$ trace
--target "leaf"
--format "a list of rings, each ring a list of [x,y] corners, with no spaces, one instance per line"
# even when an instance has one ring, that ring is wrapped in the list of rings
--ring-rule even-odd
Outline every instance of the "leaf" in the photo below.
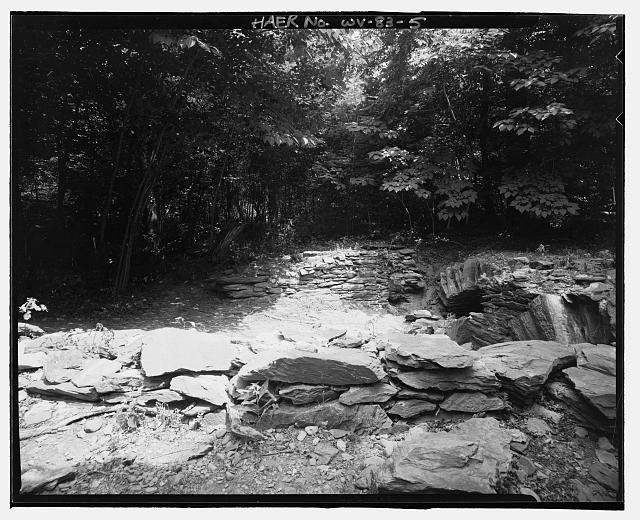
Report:
[[[30,311],[26,311],[23,316],[24,319],[28,321],[31,317],[31,313]]]

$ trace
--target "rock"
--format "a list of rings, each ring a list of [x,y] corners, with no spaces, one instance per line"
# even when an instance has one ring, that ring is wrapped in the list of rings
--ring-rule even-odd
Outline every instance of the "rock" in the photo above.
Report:
[[[562,414],[551,410],[536,403],[529,409],[529,412],[535,416],[548,420],[552,422],[557,425],[559,424],[562,418]]]
[[[318,430],[318,426],[313,425],[311,426],[306,426],[304,429],[304,430],[308,435],[312,436],[317,434]]]
[[[403,383],[415,389],[422,390],[429,390],[452,391],[461,390],[490,392],[498,390],[501,385],[493,372],[489,371],[485,365],[477,359],[470,368],[455,369],[427,370],[416,370],[402,371],[396,368],[395,375],[392,371],[390,374],[397,378]]]
[[[51,483],[57,483],[75,479],[75,472],[72,467],[49,467],[39,466],[37,467],[32,467],[22,472],[21,477],[21,482],[20,493],[32,493],[41,489]]]
[[[239,437],[253,441],[259,441],[266,440],[266,436],[254,428],[243,423],[243,407],[227,403],[226,409],[227,415],[226,426],[228,431],[238,436]]]
[[[374,475],[385,462],[384,458],[377,456],[373,456],[365,458],[363,465],[363,469],[354,483],[355,486],[360,489],[367,489],[371,487]]]
[[[140,396],[136,398],[136,402],[142,405],[146,405],[150,402],[158,402],[166,404],[178,402],[184,400],[184,397],[176,391],[168,389],[160,389],[146,392],[143,392]]]
[[[76,399],[84,401],[99,401],[99,396],[94,387],[88,387],[78,388],[70,382],[67,382],[59,384],[48,384],[43,381],[36,381],[26,388],[28,393],[41,395]]]
[[[436,411],[437,405],[428,401],[413,399],[409,400],[398,400],[391,408],[387,410],[387,414],[399,416],[403,418],[408,418],[425,413]]]
[[[447,268],[440,273],[440,277],[439,296],[446,308],[451,312],[458,315],[467,313],[470,310],[480,310],[482,292],[478,286],[478,282],[482,275],[490,275],[492,271],[491,267],[480,259],[469,259],[462,264],[456,264]]]
[[[597,447],[602,450],[613,452],[616,450],[609,440],[605,437],[600,437],[597,443]]]
[[[197,372],[212,371],[225,372],[233,368],[233,361],[243,352],[236,346],[226,336],[176,328],[163,328],[150,331],[144,335],[141,356],[141,365],[145,375],[149,377],[188,371]]]
[[[297,440],[300,442],[304,441],[305,437],[306,439],[307,433],[303,430],[301,430],[298,434],[297,436]]]
[[[600,462],[609,466],[617,470],[618,468],[618,462],[616,456],[612,452],[604,450],[598,448],[594,451],[596,452],[596,456]]]
[[[588,432],[585,428],[578,426],[575,429],[575,435],[580,438],[585,438],[588,436]]]
[[[494,418],[475,418],[456,425],[448,432],[429,432],[418,426],[410,430],[404,442],[399,442],[390,459],[373,475],[379,492],[402,493],[429,492],[460,492],[494,494],[511,466],[512,456],[509,442],[523,438],[521,432],[501,428]]]
[[[321,442],[315,447],[314,452],[317,456],[318,464],[323,465],[329,464],[334,457],[339,453],[339,450],[327,443]]]
[[[51,419],[55,410],[55,404],[47,401],[42,401],[36,403],[25,412],[23,419],[25,427],[33,426],[44,422]]]
[[[345,406],[338,402],[334,401],[329,403],[307,406],[293,406],[285,404],[281,405],[276,409],[266,411],[260,418],[254,417],[255,425],[259,429],[282,428],[294,425],[300,427],[316,425],[328,428],[337,428],[352,431],[372,431],[390,426],[391,422],[382,408],[376,404]]]
[[[498,397],[490,397],[483,393],[479,392],[457,392],[448,396],[440,405],[441,410],[475,413],[479,412],[501,410],[505,408],[505,403]]]
[[[18,372],[33,370],[43,367],[47,356],[46,352],[40,352],[24,353],[24,342],[18,342]]]
[[[598,371],[583,367],[572,367],[564,370],[565,373],[577,392],[582,397],[608,420],[613,421],[616,417],[616,377],[604,374]]]
[[[525,424],[525,429],[534,435],[539,436],[543,436],[547,435],[552,431],[545,421],[539,418],[534,417],[526,419]]]
[[[345,452],[347,448],[346,442],[344,440],[340,439],[336,442],[336,446],[340,451]]]
[[[296,384],[281,388],[278,392],[279,396],[295,405],[300,405],[314,403],[320,403],[335,400],[339,394],[328,386],[300,384]]]
[[[521,494],[533,497],[537,502],[541,502],[541,500],[539,496],[531,489],[527,487],[522,487],[522,485],[519,489],[520,494]]]
[[[601,462],[597,461],[592,464],[590,471],[591,476],[598,482],[604,486],[614,491],[618,491],[618,471],[611,468]]]
[[[534,269],[539,270],[550,270],[554,268],[555,264],[553,261],[542,259],[538,260],[534,260],[530,262],[529,261],[529,266]]]
[[[530,476],[534,474],[537,470],[537,469],[533,462],[529,458],[524,456],[517,457],[516,463],[519,469],[523,471],[526,476]]]
[[[92,433],[96,432],[102,428],[103,424],[103,419],[100,417],[94,417],[86,420],[83,427],[84,432],[88,433]]]
[[[203,416],[206,414],[212,416],[215,414],[210,413],[218,408],[212,404],[202,401],[190,405],[186,408],[181,411],[184,416],[188,418],[195,418],[199,415]],[[218,424],[224,424],[227,415],[223,412],[218,412],[218,416],[222,415],[222,421]]]
[[[39,337],[45,334],[45,331],[41,328],[32,324],[30,324],[19,322],[18,325],[18,336],[25,336],[30,338],[34,338]]]
[[[79,370],[86,361],[81,351],[75,349],[73,350],[61,350],[52,352],[48,354],[43,364],[44,374],[44,380],[50,384],[63,383],[70,381],[74,376],[78,374]]]
[[[328,347],[320,350],[317,354],[291,350],[284,351],[276,350],[262,352],[240,369],[238,376],[248,381],[261,381],[267,379],[291,383],[346,385],[376,383],[385,376],[384,369],[377,359],[364,352],[354,350]]]
[[[573,488],[575,496],[579,502],[600,502],[605,501],[605,498],[600,494],[596,492],[588,486],[581,482],[577,479],[571,479],[570,482]]]
[[[366,340],[363,335],[359,330],[354,332],[350,332],[344,335],[342,335],[330,341],[330,346],[334,347],[343,348],[358,348],[364,344]]]
[[[441,318],[435,316],[428,310],[417,310],[405,315],[405,321],[409,322],[413,322],[420,319],[431,320],[437,321]]]
[[[351,406],[355,404],[372,403],[382,403],[386,402],[398,393],[398,389],[391,385],[386,383],[379,383],[374,385],[362,386],[352,386],[348,391],[341,394],[339,398],[340,403]]]
[[[450,368],[467,368],[473,365],[474,357],[473,353],[463,349],[446,335],[424,335],[390,334],[382,338],[389,343],[385,350],[385,358],[400,365],[415,368],[431,369]]]
[[[530,402],[540,391],[550,375],[555,371],[565,368],[574,363],[576,358],[573,349],[560,343],[547,341],[530,340],[504,343],[483,347],[477,351],[488,370],[496,375],[511,398],[520,403]]]
[[[170,385],[170,389],[191,397],[197,398],[210,403],[216,406],[223,406],[228,400],[226,389],[229,380],[226,376],[206,375],[182,375],[172,378]]]
[[[572,344],[577,356],[577,367],[598,371],[606,375],[616,376],[616,348],[609,345],[600,344],[596,345],[588,343]]]
[[[418,391],[406,389],[401,389],[397,395],[398,399],[418,399],[430,401],[436,403],[442,402],[446,395],[442,392],[433,390],[429,391]]]
[[[95,386],[99,384],[106,378],[108,378],[120,370],[121,366],[120,362],[113,360],[99,358],[90,360],[84,363],[79,373],[71,378],[71,381],[75,386],[80,387]]]
[[[349,431],[340,429],[337,429],[333,428],[335,429],[330,429],[329,432],[335,439],[340,439],[348,435]]]
[[[568,379],[566,381],[560,380],[550,382],[546,386],[547,393],[561,404],[566,407],[567,412],[571,415],[585,427],[590,430],[596,430],[602,432],[609,432],[614,426],[614,422],[608,419],[594,406],[574,389]]]
[[[534,339],[556,341],[563,344],[576,344],[584,342],[597,343],[608,343],[611,339],[611,335],[608,317],[601,314],[597,303],[587,298],[580,299],[576,298],[572,303],[562,296],[557,294],[542,294],[533,299],[529,305],[529,309],[512,320],[510,326],[516,338],[521,340]]]

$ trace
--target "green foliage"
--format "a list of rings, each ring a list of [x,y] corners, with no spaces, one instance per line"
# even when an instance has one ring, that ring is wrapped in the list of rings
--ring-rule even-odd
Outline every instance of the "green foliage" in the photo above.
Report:
[[[23,320],[27,321],[32,318],[32,311],[39,312],[48,312],[47,307],[43,304],[39,303],[38,300],[30,296],[19,308],[20,313],[23,315]]]
[[[570,215],[577,215],[579,211],[577,204],[569,201],[564,191],[565,187],[562,181],[552,175],[536,174],[520,174],[505,177],[499,189],[505,200],[520,213],[528,213],[540,218],[550,219]]]

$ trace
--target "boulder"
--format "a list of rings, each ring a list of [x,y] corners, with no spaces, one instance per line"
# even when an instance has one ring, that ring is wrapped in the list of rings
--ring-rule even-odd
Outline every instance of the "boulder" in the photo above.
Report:
[[[505,408],[505,404],[502,399],[496,396],[489,396],[480,392],[457,392],[450,395],[439,405],[441,409],[448,411],[466,412],[473,413],[501,410]]]
[[[242,416],[242,422],[256,427],[262,430],[272,428],[285,428],[291,426],[301,427],[315,425],[324,427],[328,429],[339,429],[351,431],[372,431],[391,426],[391,422],[382,408],[376,404],[346,406],[336,401],[308,406],[295,406],[283,404],[276,409],[267,410],[259,417],[251,413],[247,413]]]
[[[38,369],[43,367],[47,356],[47,354],[43,352],[25,353],[23,351],[19,351],[18,360],[18,372],[20,372]]]
[[[403,371],[396,368],[391,374],[409,387],[420,390],[458,391],[459,390],[489,392],[498,390],[501,386],[499,381],[493,373],[479,360],[475,360],[470,368],[430,370],[413,370]]]
[[[226,389],[228,382],[228,378],[223,375],[219,376],[213,375],[183,375],[172,378],[170,385],[170,389],[185,395],[202,400],[217,406],[223,406],[228,400]]]
[[[550,341],[532,340],[502,343],[481,348],[477,351],[486,367],[496,375],[511,398],[518,403],[526,403],[533,400],[549,377],[553,372],[570,366],[575,363],[576,358],[574,350],[566,345]]]
[[[339,394],[329,386],[317,385],[295,384],[281,388],[278,392],[279,396],[295,405],[301,405],[313,403],[320,403],[335,400]]]
[[[75,479],[75,471],[71,466],[53,467],[37,466],[39,467],[32,467],[22,471],[20,479],[21,482],[20,493],[32,493],[39,490],[48,485]]]
[[[457,315],[468,313],[470,311],[481,311],[482,291],[478,286],[478,282],[482,275],[490,275],[492,271],[491,267],[483,261],[478,259],[469,259],[462,264],[456,264],[447,268],[440,273],[440,277],[439,296],[447,310]]]
[[[596,345],[588,343],[572,344],[577,356],[577,363],[578,367],[586,368],[600,372],[604,374],[614,376],[616,375],[616,348],[612,346],[604,344],[600,344]]]
[[[391,385],[386,383],[378,383],[378,384],[363,386],[353,386],[347,391],[341,394],[339,398],[340,403],[350,406],[355,404],[372,403],[382,403],[386,402],[398,393],[398,389]]]
[[[150,377],[179,372],[195,372],[212,371],[225,372],[233,368],[233,362],[241,353],[239,347],[231,343],[230,339],[224,335],[199,332],[195,330],[187,330],[175,328],[163,328],[148,332],[143,338],[141,358],[141,366],[146,376]]]
[[[591,466],[590,471],[591,476],[599,483],[613,491],[617,491],[619,486],[618,471],[596,460]]]
[[[608,432],[613,426],[613,422],[609,420],[586,399],[577,392],[571,385],[571,383],[566,379],[551,382],[546,385],[546,391],[550,396],[558,401],[560,405],[565,407],[568,413],[574,417],[584,427],[591,430],[595,430],[599,432]]]
[[[402,417],[404,419],[413,417],[421,414],[436,411],[437,405],[428,401],[416,399],[409,399],[407,400],[398,400],[393,406],[387,410],[388,414]]]
[[[445,335],[412,335],[398,333],[382,336],[388,344],[385,350],[385,358],[400,365],[413,368],[433,369],[450,368],[466,368],[472,366],[474,359],[473,353],[464,349]]]
[[[18,325],[18,336],[25,336],[30,338],[34,338],[39,337],[45,334],[45,331],[41,328],[32,324],[30,324],[19,322]]]
[[[345,385],[376,383],[385,376],[384,370],[378,359],[363,351],[330,347],[320,349],[316,354],[297,350],[275,350],[262,352],[240,369],[238,375],[246,381],[261,381],[267,379],[280,382],[314,384]]]
[[[399,443],[389,459],[374,475],[375,486],[379,492],[396,493],[428,493],[449,492],[495,494],[511,466],[512,460],[511,441],[523,439],[523,435],[520,431],[501,428],[497,420],[493,418],[474,418],[454,426],[451,431],[433,432],[427,431],[420,426],[412,428],[408,433],[405,441]]]

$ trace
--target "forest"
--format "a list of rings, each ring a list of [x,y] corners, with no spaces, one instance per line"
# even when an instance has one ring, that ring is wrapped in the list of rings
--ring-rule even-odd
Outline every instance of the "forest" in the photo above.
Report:
[[[118,296],[135,286],[194,262],[210,266],[321,239],[397,236],[425,243],[483,237],[531,237],[537,244],[554,237],[614,245],[621,170],[621,134],[615,118],[621,111],[620,45],[615,16],[540,16],[526,27],[508,28],[390,30],[116,29],[79,28],[46,30],[19,23],[12,31],[12,236],[14,287],[18,300],[50,289],[103,290]]]

